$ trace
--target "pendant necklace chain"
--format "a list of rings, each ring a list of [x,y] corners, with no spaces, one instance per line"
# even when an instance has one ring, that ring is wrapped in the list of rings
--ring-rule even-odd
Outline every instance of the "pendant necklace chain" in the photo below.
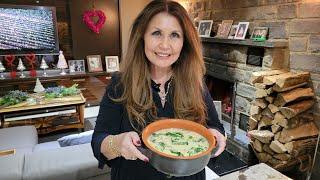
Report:
[[[162,106],[163,108],[167,100],[166,98],[170,88],[172,80],[172,79],[171,77],[169,82],[168,83],[167,88],[166,90],[164,86],[164,91],[160,91],[159,94]]]

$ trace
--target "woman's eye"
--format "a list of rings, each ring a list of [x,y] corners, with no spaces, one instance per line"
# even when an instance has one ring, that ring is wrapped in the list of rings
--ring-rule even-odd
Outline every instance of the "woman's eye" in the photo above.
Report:
[[[172,32],[171,37],[176,38],[180,38],[180,35],[177,33],[173,33]]]
[[[161,34],[161,32],[160,31],[156,31],[151,34],[155,36],[160,36]]]

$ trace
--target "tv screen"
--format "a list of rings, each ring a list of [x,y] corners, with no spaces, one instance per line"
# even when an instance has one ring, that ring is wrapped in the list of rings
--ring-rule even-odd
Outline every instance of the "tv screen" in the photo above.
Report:
[[[0,4],[0,55],[13,54],[22,55],[30,53],[33,53],[41,55],[52,54],[59,54],[59,49],[58,38],[56,22],[56,14],[55,7],[35,6],[2,5]]]

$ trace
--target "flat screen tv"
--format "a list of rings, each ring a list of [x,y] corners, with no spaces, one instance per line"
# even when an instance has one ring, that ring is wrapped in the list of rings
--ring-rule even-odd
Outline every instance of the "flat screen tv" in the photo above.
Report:
[[[12,54],[19,55],[24,55],[30,53],[34,53],[40,55],[55,54],[59,54],[59,48],[57,28],[56,13],[55,7],[37,6],[12,5],[8,5],[0,4],[0,55]]]

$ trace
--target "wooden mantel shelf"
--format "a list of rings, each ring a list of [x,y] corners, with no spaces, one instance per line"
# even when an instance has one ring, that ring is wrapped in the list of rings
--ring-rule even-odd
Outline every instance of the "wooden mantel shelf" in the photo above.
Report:
[[[253,41],[249,39],[241,40],[230,39],[226,39],[211,37],[201,37],[201,41],[204,43],[217,43],[224,44],[237,45],[250,46],[268,48],[284,48],[288,47],[288,40],[283,39],[275,40],[268,40],[263,42],[259,42]]]
[[[27,76],[24,78],[19,78],[20,72],[17,72],[17,77],[15,78],[11,78],[10,76],[10,72],[4,72],[5,79],[0,79],[0,83],[9,83],[25,81],[35,81],[38,77],[41,80],[59,79],[68,78],[77,78],[93,76],[97,76],[101,75],[110,76],[111,74],[104,71],[98,72],[93,72],[75,73],[68,73],[65,75],[60,75],[61,70],[55,70],[51,69],[53,70],[48,70],[46,71],[48,75],[48,76],[45,77],[41,75],[43,75],[43,71],[41,70],[37,70],[37,77],[32,77],[29,76],[29,71],[24,71],[24,74]]]

